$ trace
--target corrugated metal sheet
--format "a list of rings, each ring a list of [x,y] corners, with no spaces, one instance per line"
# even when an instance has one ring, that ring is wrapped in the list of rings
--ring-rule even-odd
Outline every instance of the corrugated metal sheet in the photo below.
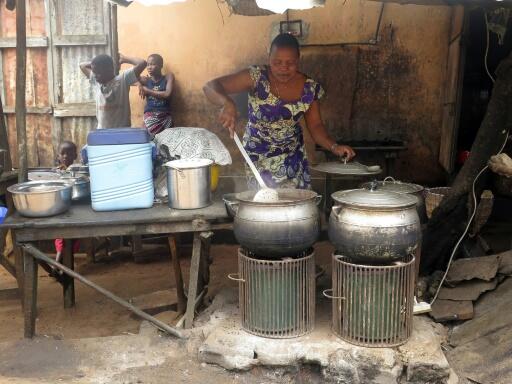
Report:
[[[74,46],[72,47],[64,47],[60,49],[59,60],[59,64],[62,69],[61,92],[61,98],[60,102],[67,103],[75,103],[89,101],[93,101],[93,92],[88,80],[79,69],[79,63],[90,59],[100,53],[105,53],[105,46]]]
[[[104,5],[103,1],[93,0],[58,0],[58,14],[57,33],[60,35],[90,35],[106,33],[104,23]]]
[[[70,140],[74,142],[77,146],[79,148],[86,144],[87,140],[87,133],[92,130],[96,129],[96,118],[86,117],[71,117],[69,118],[62,118],[62,135],[61,140]]]

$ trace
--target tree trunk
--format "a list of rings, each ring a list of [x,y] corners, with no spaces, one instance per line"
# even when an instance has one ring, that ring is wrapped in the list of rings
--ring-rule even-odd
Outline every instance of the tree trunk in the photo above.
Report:
[[[490,157],[498,152],[507,137],[512,124],[512,72],[512,53],[501,62],[496,72],[497,76],[486,113],[471,149],[470,156],[456,177],[450,192],[443,200],[440,205],[434,212],[423,235],[421,274],[429,273],[436,269],[444,269],[452,250],[458,239],[462,234],[469,218],[468,213],[468,197],[471,197],[472,183],[476,176],[486,165]]]

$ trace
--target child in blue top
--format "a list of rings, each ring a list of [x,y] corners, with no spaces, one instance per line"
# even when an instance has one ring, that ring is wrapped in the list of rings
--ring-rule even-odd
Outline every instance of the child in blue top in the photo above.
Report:
[[[144,110],[144,125],[148,132],[153,136],[162,131],[173,126],[173,122],[170,107],[170,99],[173,86],[174,76],[171,72],[165,75],[162,74],[163,58],[159,54],[151,54],[147,60],[147,67],[148,77],[140,76],[139,96],[146,99],[146,104]]]

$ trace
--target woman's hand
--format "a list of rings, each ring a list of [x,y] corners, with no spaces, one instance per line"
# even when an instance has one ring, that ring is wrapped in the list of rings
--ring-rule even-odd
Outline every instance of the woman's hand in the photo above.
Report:
[[[227,100],[224,104],[220,111],[218,118],[219,122],[226,128],[230,131],[230,137],[233,138],[235,130],[237,113],[236,107],[233,101]]]
[[[333,154],[340,157],[345,158],[349,161],[355,156],[355,152],[350,146],[344,145],[340,145],[334,144],[331,150]]]

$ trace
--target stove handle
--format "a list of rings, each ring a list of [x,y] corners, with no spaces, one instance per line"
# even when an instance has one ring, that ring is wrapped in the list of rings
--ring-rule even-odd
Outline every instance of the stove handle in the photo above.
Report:
[[[227,274],[228,279],[242,283],[245,283],[245,280],[243,278],[237,277],[240,275],[237,273]]]
[[[321,195],[316,195],[315,198],[315,202],[317,206],[321,203],[322,199],[323,196]]]
[[[324,296],[330,299],[334,299],[345,300],[345,297],[338,297],[330,295],[326,292],[328,292],[332,293],[333,291],[332,287],[331,289],[327,289],[322,292]]]

